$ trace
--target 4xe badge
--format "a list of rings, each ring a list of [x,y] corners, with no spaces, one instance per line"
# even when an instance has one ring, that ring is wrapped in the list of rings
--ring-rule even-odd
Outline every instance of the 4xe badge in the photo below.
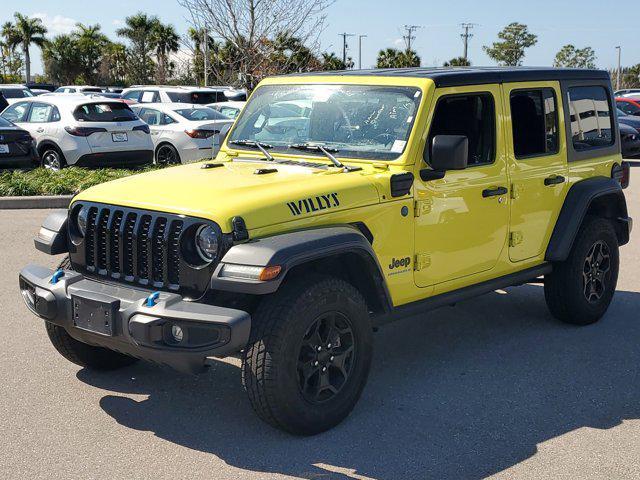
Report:
[[[328,193],[330,194],[321,195],[290,202],[286,203],[293,216],[297,216],[306,213],[306,214],[328,209],[331,209],[339,206],[340,204],[338,193]]]

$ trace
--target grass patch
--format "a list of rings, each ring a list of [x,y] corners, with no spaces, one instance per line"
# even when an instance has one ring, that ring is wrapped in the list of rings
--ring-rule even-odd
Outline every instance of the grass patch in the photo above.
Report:
[[[92,186],[112,180],[156,169],[160,167],[154,166],[136,170],[120,169],[97,169],[93,170],[76,167],[71,167],[55,172],[42,168],[37,168],[30,171],[7,171],[0,173],[0,196],[28,196],[51,195],[64,195],[75,194]]]

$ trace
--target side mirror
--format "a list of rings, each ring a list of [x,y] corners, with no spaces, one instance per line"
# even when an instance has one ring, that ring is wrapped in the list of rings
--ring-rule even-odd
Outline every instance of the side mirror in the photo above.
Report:
[[[428,149],[425,149],[425,160],[430,163],[431,169],[423,169],[420,173],[422,180],[426,181],[443,178],[446,171],[451,170],[462,170],[467,167],[468,151],[468,137],[459,135],[437,135],[432,139],[431,154],[429,158]]]

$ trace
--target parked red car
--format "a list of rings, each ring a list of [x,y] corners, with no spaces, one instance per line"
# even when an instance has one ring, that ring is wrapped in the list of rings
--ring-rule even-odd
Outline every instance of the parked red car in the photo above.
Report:
[[[622,97],[618,97],[614,100],[616,101],[616,106],[621,110],[630,115],[640,116],[640,98]]]

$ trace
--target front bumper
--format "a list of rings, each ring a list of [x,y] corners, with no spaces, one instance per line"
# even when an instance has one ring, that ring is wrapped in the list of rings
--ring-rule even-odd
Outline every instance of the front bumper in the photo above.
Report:
[[[52,283],[53,270],[30,264],[19,273],[20,290],[28,308],[42,319],[62,327],[74,338],[81,342],[109,349],[189,373],[199,373],[207,366],[207,357],[223,357],[240,351],[248,342],[251,325],[251,317],[247,312],[216,306],[184,301],[180,295],[161,292],[153,306],[147,306],[147,299],[152,292],[99,282],[85,278],[79,273],[67,270],[56,282]],[[171,335],[171,328],[174,324],[183,330],[183,339],[178,343]]]

